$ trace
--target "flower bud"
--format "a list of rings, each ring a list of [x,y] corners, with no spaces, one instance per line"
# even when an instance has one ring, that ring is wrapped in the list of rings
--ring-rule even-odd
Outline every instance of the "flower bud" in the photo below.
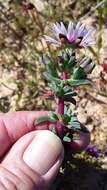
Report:
[[[95,64],[93,63],[91,58],[87,58],[85,57],[80,63],[80,67],[84,68],[84,69],[87,74],[92,72],[92,71],[95,66]]]
[[[99,151],[96,146],[88,146],[86,150],[87,153],[93,157],[98,158],[99,158],[100,154]]]
[[[68,49],[67,49],[64,51],[60,52],[59,57],[61,63],[65,62],[66,60],[68,62],[74,59],[75,59],[75,52]]]

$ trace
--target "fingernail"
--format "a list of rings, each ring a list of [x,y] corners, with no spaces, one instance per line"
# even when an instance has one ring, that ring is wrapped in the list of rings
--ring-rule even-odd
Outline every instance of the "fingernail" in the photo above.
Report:
[[[23,155],[23,159],[26,164],[33,170],[39,174],[42,175],[46,174],[48,171],[58,160],[63,151],[63,147],[61,142],[59,138],[51,132],[47,130],[42,130],[44,131],[38,131],[38,133],[31,143],[30,144],[25,151]]]

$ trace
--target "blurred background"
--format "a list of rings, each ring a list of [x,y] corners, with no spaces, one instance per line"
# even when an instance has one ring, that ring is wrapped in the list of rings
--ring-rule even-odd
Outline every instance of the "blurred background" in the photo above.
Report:
[[[73,109],[77,111],[79,120],[86,125],[91,133],[92,144],[96,146],[100,153],[99,159],[92,158],[85,153],[77,154],[70,164],[69,170],[66,178],[63,178],[61,182],[59,178],[57,179],[53,189],[70,190],[107,190],[107,147],[107,0],[64,0],[0,0],[0,111],[4,112],[22,110],[54,110],[54,102],[43,97],[44,92],[48,87],[47,82],[43,76],[44,69],[40,61],[40,57],[43,52],[52,51],[52,47],[46,45],[43,35],[49,33],[49,28],[53,23],[61,21],[67,24],[70,20],[75,21],[80,21],[87,24],[89,26],[93,26],[96,30],[95,36],[96,45],[92,48],[85,50],[85,54],[91,56],[96,63],[96,67],[90,77],[93,82],[93,87],[86,87],[78,89],[79,91],[79,96],[77,99],[77,105]]]

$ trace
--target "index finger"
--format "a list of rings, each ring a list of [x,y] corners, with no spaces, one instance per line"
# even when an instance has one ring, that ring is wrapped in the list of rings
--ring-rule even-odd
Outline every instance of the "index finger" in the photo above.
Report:
[[[34,127],[34,121],[40,117],[41,116],[47,115],[48,112],[46,111],[17,111],[19,112],[7,113],[1,113],[0,116],[0,156],[1,158],[12,145],[13,144],[22,136],[31,131],[39,129],[48,129],[48,123],[44,123],[44,124],[38,126],[38,129],[35,125]]]

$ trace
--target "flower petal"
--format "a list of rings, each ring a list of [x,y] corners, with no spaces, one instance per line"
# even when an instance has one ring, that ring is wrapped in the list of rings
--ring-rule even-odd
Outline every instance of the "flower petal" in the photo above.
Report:
[[[45,35],[45,39],[50,45],[52,43],[58,45],[58,46],[61,45],[60,41],[58,41],[50,37]]]
[[[78,37],[79,29],[81,25],[81,24],[82,23],[78,22],[75,28],[74,35],[74,39],[76,39]]]
[[[61,29],[63,35],[64,33],[65,37],[67,35],[67,31],[63,23],[64,22],[59,23],[61,24]]]
[[[70,39],[73,34],[74,28],[73,27],[73,23],[71,22],[70,21],[68,26],[67,33],[67,38]]]
[[[54,34],[59,36],[59,35],[61,32],[61,28],[56,24],[55,23],[52,29]]]
[[[84,36],[84,33],[87,32],[85,26],[85,24],[81,24],[81,25],[78,32],[78,38],[80,36]]]

